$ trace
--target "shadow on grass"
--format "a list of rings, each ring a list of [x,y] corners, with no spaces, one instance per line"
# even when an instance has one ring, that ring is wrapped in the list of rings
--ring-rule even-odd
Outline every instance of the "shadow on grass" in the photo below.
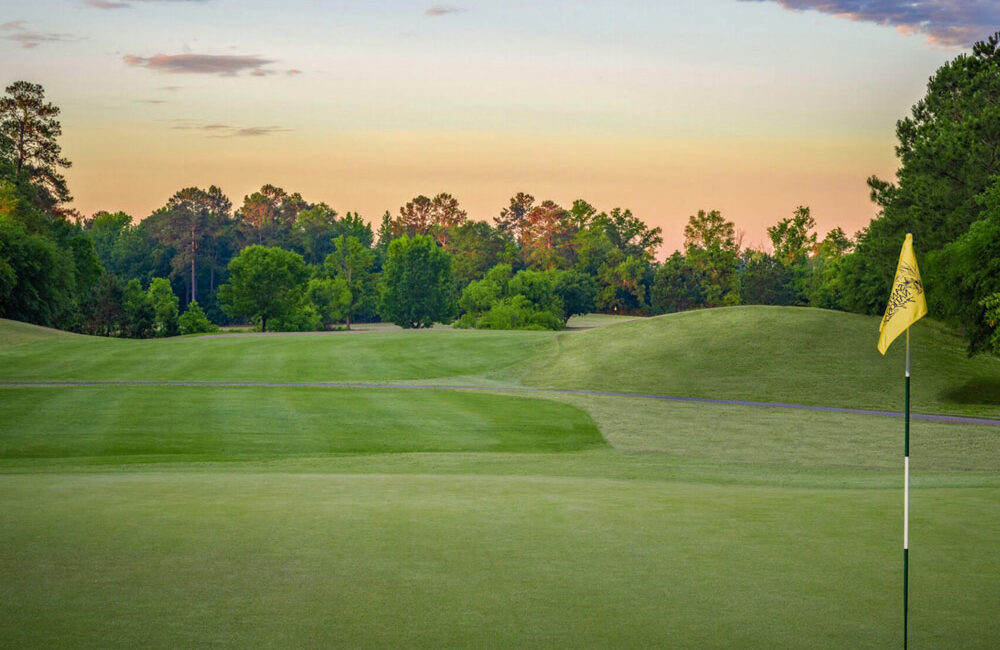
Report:
[[[1000,405],[1000,381],[984,379],[975,379],[942,394],[943,399],[962,404]]]

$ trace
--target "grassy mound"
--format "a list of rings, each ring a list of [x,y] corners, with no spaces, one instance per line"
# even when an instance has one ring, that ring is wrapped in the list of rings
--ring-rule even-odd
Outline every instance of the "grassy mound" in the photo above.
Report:
[[[876,349],[878,318],[807,308],[743,307],[694,311],[629,322],[584,332],[559,334],[558,350],[526,371],[523,382],[536,386],[786,402],[846,407],[900,410],[903,402],[904,343],[900,338],[883,358]],[[1000,416],[1000,360],[985,357],[967,358],[961,339],[940,323],[922,320],[911,330],[913,410]]]
[[[72,338],[80,336],[68,332],[11,320],[0,318],[0,348],[38,341],[45,341],[58,338]]]

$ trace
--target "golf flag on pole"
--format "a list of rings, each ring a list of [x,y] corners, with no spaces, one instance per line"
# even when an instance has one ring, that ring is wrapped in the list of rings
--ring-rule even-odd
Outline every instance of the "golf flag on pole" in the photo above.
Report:
[[[904,488],[903,533],[903,649],[907,649],[908,633],[908,531],[909,509],[909,444],[910,422],[910,346],[909,327],[927,313],[926,301],[913,248],[912,235],[908,233],[903,244],[892,289],[887,307],[879,328],[878,350],[884,355],[892,341],[905,331],[906,335],[904,421]]]
[[[889,301],[879,328],[878,349],[884,356],[891,342],[927,313],[927,309],[923,285],[921,281],[913,247],[912,234],[907,233],[900,255]]]

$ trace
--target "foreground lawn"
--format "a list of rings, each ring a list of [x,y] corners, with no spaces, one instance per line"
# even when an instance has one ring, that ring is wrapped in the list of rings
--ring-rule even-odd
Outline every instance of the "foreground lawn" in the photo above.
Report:
[[[0,645],[14,647],[153,648],[201,647],[502,647],[841,648],[897,646],[901,638],[901,419],[863,415],[507,390],[511,386],[564,387],[899,409],[899,360],[873,355],[872,319],[814,310],[747,309],[698,312],[562,333],[448,331],[111,341],[0,322],[0,380],[274,381],[275,386],[0,386]],[[915,648],[992,648],[999,637],[1000,427],[914,422],[912,431],[911,640]],[[995,360],[967,358],[949,333],[933,322],[915,332],[915,409],[994,414]],[[305,380],[490,386],[490,392],[387,387],[337,388],[281,385]]]
[[[901,625],[898,490],[810,490],[579,478],[190,471],[105,474],[0,476],[0,636],[13,647],[556,647],[811,648],[888,647],[898,644]],[[912,643],[923,648],[992,648],[999,633],[996,580],[1000,567],[994,544],[1000,525],[996,505],[1000,489],[919,490],[915,493],[911,588]]]

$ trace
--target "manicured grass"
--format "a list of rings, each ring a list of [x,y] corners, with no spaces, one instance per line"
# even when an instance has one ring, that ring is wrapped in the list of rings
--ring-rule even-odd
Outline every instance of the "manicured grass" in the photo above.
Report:
[[[515,385],[773,401],[834,406],[900,410],[902,399],[903,340],[898,341],[884,358],[875,349],[877,318],[806,308],[742,307],[689,312],[648,319],[613,318],[615,325],[562,333],[434,330],[413,332],[387,331],[310,335],[205,337],[144,341],[116,340],[53,334],[51,330],[25,331],[28,326],[0,320],[0,342],[0,380],[133,380],[414,382],[427,380],[460,385]],[[961,339],[939,323],[921,320],[912,331],[913,407],[916,412],[940,412],[1000,417],[1000,359],[985,357],[967,358]],[[610,319],[593,317],[593,325]]]
[[[107,339],[96,337],[64,336],[13,345],[0,345],[0,380],[211,380],[256,381],[401,381],[446,377],[479,376],[497,372],[530,358],[555,343],[550,332],[489,332],[442,330],[404,332],[347,332],[270,336],[184,337],[148,340]],[[0,333],[7,329],[9,321],[0,321]]]
[[[606,444],[587,413],[573,406],[540,399],[450,391],[437,391],[292,388],[121,386],[117,387],[30,388],[0,387],[0,461],[44,463],[44,459],[77,459],[89,463],[220,461],[251,459],[273,460],[289,456],[325,456],[333,454],[432,451],[495,451],[548,452],[577,450]]]
[[[688,312],[635,321],[584,332],[559,334],[559,349],[526,371],[522,379],[526,384],[558,388],[574,388],[801,403],[834,406],[901,410],[903,399],[904,340],[898,339],[884,358],[876,350],[878,318],[807,308],[744,307]],[[967,358],[961,339],[939,323],[924,320],[912,328],[912,398],[914,411],[965,413],[1000,417],[1000,360],[989,357]]]
[[[0,637],[13,647],[536,647],[827,648],[895,646],[901,635],[898,492],[881,490],[812,490],[538,477],[220,473],[210,472],[0,476]],[[996,579],[1000,566],[994,543],[1000,527],[996,506],[999,489],[924,490],[915,494],[912,564],[911,643],[922,648],[992,648],[1000,631]]]
[[[645,319],[567,333],[437,331],[128,341],[81,337],[0,321],[0,380],[167,380],[412,382],[495,386],[491,393],[385,388],[162,386],[0,387],[0,645],[14,647],[513,647],[840,648],[897,646],[901,639],[902,421],[896,418],[565,394],[503,392],[504,387],[525,384],[899,409],[899,361],[871,355],[875,319],[811,310],[747,308]],[[1000,427],[912,423],[910,638],[914,648],[992,648],[999,637]],[[923,323],[914,333],[914,408],[996,414],[989,389],[997,377],[994,360],[965,358],[958,341],[937,324]],[[736,342],[718,342],[716,335],[735,331]],[[840,381],[822,393],[822,376]]]
[[[823,467],[848,467],[868,470],[900,468],[903,424],[902,418],[877,417],[851,414],[713,404],[684,403],[622,398],[563,395],[548,395],[550,399],[578,405],[590,414],[609,443],[617,449],[630,452],[656,452],[683,459],[733,465],[800,467],[815,469]],[[926,472],[988,472],[997,474],[996,486],[1000,486],[1000,426],[963,426],[925,421],[912,421],[911,426],[911,463],[917,475]]]

